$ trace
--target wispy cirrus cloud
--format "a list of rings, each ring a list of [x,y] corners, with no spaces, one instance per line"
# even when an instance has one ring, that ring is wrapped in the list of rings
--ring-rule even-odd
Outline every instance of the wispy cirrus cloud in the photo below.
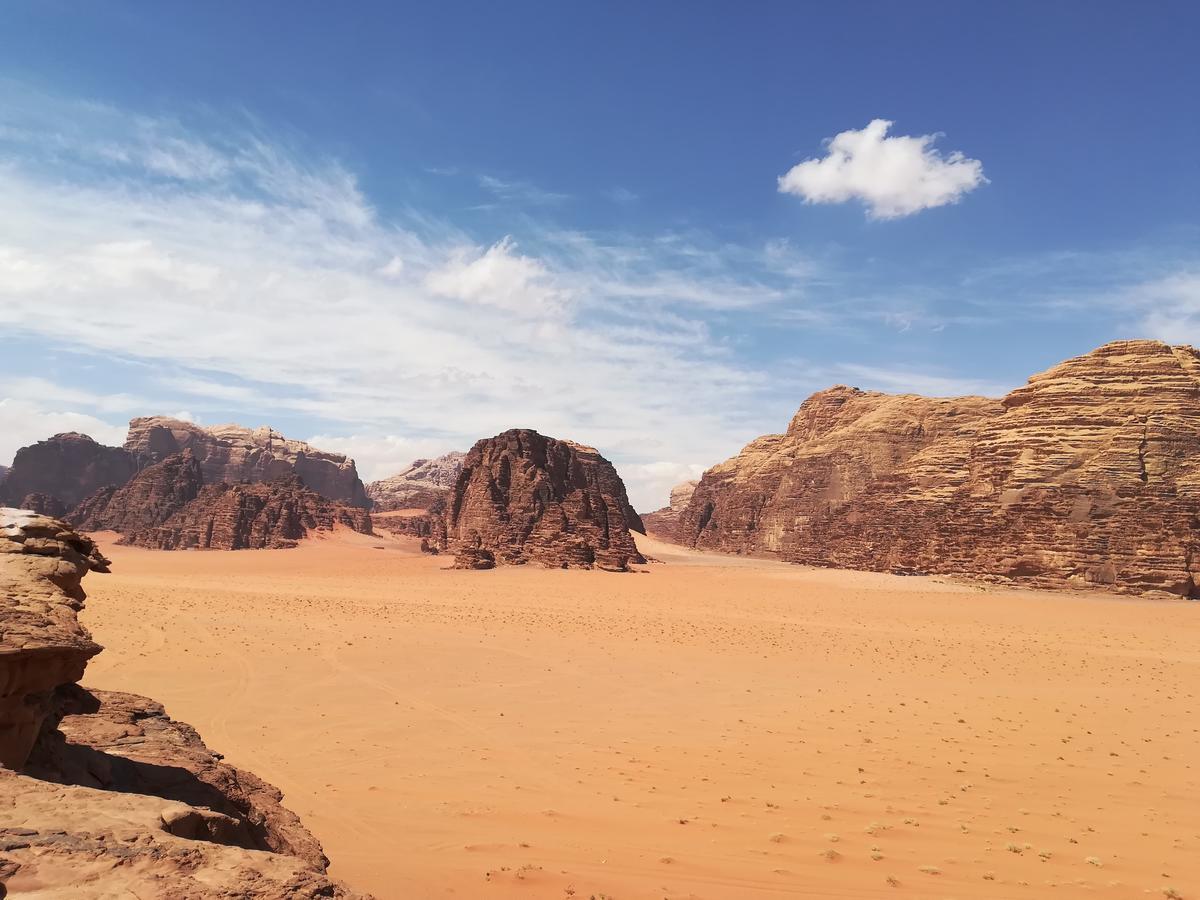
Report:
[[[398,434],[425,452],[466,446],[479,436],[520,425],[588,441],[631,467],[631,491],[649,506],[670,486],[660,481],[686,445],[689,458],[717,459],[752,431],[749,412],[771,383],[767,374],[714,338],[705,317],[709,311],[767,306],[800,296],[798,279],[767,266],[763,250],[732,261],[704,251],[703,237],[597,235],[521,220],[522,235],[500,233],[482,240],[439,218],[404,211],[385,217],[374,208],[352,173],[336,162],[266,139],[257,127],[195,134],[179,122],[126,115],[117,109],[41,98],[28,116],[18,103],[0,118],[0,193],[6,205],[0,224],[0,331],[8,338],[67,347],[94,360],[137,360],[135,391],[156,407],[127,410],[96,404],[92,398],[39,389],[40,408],[19,407],[30,425],[6,434],[45,437],[50,423],[77,421],[112,439],[125,413],[187,408],[260,420],[281,416],[307,423],[312,434],[354,436],[369,455],[391,459]],[[39,150],[45,141],[57,148],[50,158]],[[707,400],[702,407],[689,401],[699,391]]]

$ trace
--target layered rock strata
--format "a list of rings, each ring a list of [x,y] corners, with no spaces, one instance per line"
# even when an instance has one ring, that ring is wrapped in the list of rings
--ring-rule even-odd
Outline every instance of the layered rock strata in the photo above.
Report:
[[[641,520],[628,503],[625,487],[612,464],[591,447],[546,437],[528,429],[515,429],[477,443],[467,455],[446,506],[444,543],[456,553],[456,564],[465,569],[531,563],[558,568],[601,568],[624,572],[631,563],[644,563],[629,530],[643,531]]]
[[[199,495],[204,484],[200,464],[189,449],[145,468],[121,488],[107,487],[90,496],[69,513],[68,519],[79,529],[86,531],[112,531],[131,534],[144,532],[164,523]]]
[[[317,841],[282,803],[280,791],[249,773],[224,764],[189,726],[170,720],[158,703],[134,695],[82,690],[77,684],[88,659],[100,650],[76,618],[85,598],[80,581],[87,571],[106,571],[108,564],[92,542],[62,522],[25,511],[0,508],[0,810],[0,892],[86,898],[129,896],[183,898],[234,897],[258,900],[293,898],[353,898],[353,894],[326,876],[327,861]]]
[[[970,398],[942,401],[868,394],[841,387],[817,394],[802,406],[787,433],[757,440],[738,456],[706,472],[681,520],[680,537],[689,544],[732,551],[770,553],[794,562],[888,571],[963,574],[1013,580],[1045,587],[1100,587],[1131,593],[1154,591],[1196,597],[1200,552],[1200,356],[1194,348],[1149,341],[1119,341],[1055,366],[997,402]]]
[[[415,460],[405,469],[393,476],[366,485],[366,494],[373,502],[372,510],[380,512],[417,509],[428,510],[436,501],[444,499],[454,485],[466,453],[452,452],[436,458]]]
[[[161,550],[196,549],[239,550],[293,547],[313,531],[329,531],[341,526],[365,534],[372,533],[371,517],[365,509],[330,500],[307,488],[297,475],[270,482],[204,485],[192,499],[158,523],[132,524],[123,531],[122,543]]]
[[[142,417],[131,420],[124,449],[140,458],[156,462],[189,449],[198,461],[206,484],[270,481],[295,474],[299,476],[307,487],[326,498],[365,508],[371,506],[353,460],[344,455],[319,450],[301,441],[289,439],[267,427],[252,429],[236,425],[201,427],[189,422],[163,417]]]
[[[101,649],[76,619],[84,599],[80,581],[87,571],[107,571],[108,563],[91,540],[76,533],[63,522],[29,512],[0,507],[0,766],[16,770],[23,766],[43,725],[54,713],[54,692],[59,685],[76,682],[82,675],[88,660]]]

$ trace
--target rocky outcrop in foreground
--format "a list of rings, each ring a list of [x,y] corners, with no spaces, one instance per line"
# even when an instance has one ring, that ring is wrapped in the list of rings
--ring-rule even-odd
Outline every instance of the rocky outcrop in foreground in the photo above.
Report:
[[[680,519],[679,536],[684,543],[736,552],[765,553],[800,563],[912,573],[964,574],[1050,587],[1100,587],[1130,593],[1153,591],[1184,597],[1199,596],[1200,476],[1200,355],[1194,348],[1149,341],[1118,341],[1054,367],[998,401],[970,398],[944,400],[868,393],[841,387],[818,393],[803,404],[786,433],[758,439],[732,459],[706,472]]]
[[[372,510],[378,512],[418,509],[427,510],[437,501],[445,498],[453,486],[467,454],[459,452],[452,452],[436,458],[415,460],[405,469],[393,476],[366,485],[366,493],[373,503]]]
[[[22,768],[44,723],[54,714],[54,692],[58,686],[79,680],[89,659],[101,649],[76,619],[85,597],[79,583],[87,571],[107,571],[108,563],[91,540],[76,533],[65,523],[25,511],[0,507],[0,767]]]
[[[198,461],[206,484],[270,481],[296,474],[307,487],[326,498],[365,508],[371,506],[352,460],[344,455],[319,450],[301,441],[289,439],[267,427],[251,429],[233,424],[203,427],[184,421],[158,416],[136,418],[131,421],[124,448],[139,458],[156,462],[189,449]]]
[[[675,540],[676,529],[680,516],[687,507],[695,490],[699,483],[697,480],[689,480],[677,484],[671,489],[668,506],[650,513],[642,514],[641,518],[648,533],[670,540]]]
[[[35,501],[45,508],[67,510],[103,487],[119,487],[129,481],[140,466],[138,456],[124,449],[102,445],[86,435],[69,432],[57,435],[17,451],[12,466],[0,481],[0,505],[25,507],[23,501],[30,496],[55,499],[57,505],[49,508],[47,499]]]
[[[467,455],[446,506],[444,544],[455,553],[457,568],[474,568],[531,563],[557,568],[598,568],[626,571],[631,563],[644,563],[629,530],[643,531],[641,520],[628,503],[625,487],[614,467],[593,448],[547,437],[527,429],[515,429],[477,443]]]
[[[85,598],[80,581],[87,571],[107,571],[107,562],[92,542],[62,522],[24,511],[0,508],[0,810],[0,893],[89,898],[136,896],[182,898],[236,897],[251,900],[354,897],[324,873],[328,863],[317,841],[282,803],[280,791],[250,773],[226,765],[189,726],[171,720],[158,703],[135,695],[83,690],[76,684],[89,658],[100,650],[76,618]]]

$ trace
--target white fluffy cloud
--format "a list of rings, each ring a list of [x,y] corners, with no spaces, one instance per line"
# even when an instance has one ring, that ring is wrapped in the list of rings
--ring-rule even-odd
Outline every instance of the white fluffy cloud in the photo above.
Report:
[[[865,204],[871,219],[892,219],[957,202],[962,196],[985,182],[981,162],[956,151],[944,156],[933,147],[938,135],[908,136],[887,136],[892,122],[876,118],[863,129],[841,132],[829,141],[827,155],[819,159],[809,159],[799,163],[778,179],[778,191],[802,197],[807,203],[839,203],[858,199]]]

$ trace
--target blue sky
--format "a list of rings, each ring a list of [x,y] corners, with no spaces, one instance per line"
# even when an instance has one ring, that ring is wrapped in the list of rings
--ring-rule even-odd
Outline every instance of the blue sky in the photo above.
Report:
[[[201,422],[263,423],[355,456],[368,479],[389,474],[415,456],[467,447],[474,439],[518,424],[597,445],[617,463],[639,508],[661,505],[671,483],[697,474],[759,434],[780,430],[807,393],[836,382],[892,391],[1002,393],[1048,365],[1118,337],[1200,342],[1200,116],[1196,111],[1200,12],[1193,3],[1074,3],[622,4],[413,4],[69,3],[16,1],[0,8],[0,464],[20,445],[70,427],[117,442],[130,415],[181,412]]]

